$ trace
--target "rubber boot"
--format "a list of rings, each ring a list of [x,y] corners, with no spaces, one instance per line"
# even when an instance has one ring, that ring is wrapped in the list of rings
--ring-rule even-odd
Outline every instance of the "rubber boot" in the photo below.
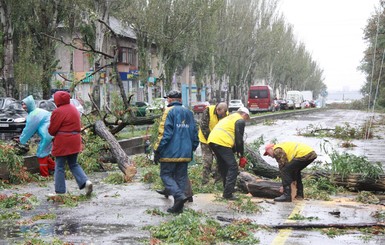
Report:
[[[156,192],[160,194],[165,196],[165,198],[168,198],[170,194],[168,190],[166,189],[162,189],[164,190],[156,190]]]
[[[185,204],[186,199],[179,199],[174,201],[174,205],[171,208],[167,209],[167,212],[171,213],[175,213],[178,214],[183,212],[184,202]]]
[[[49,155],[47,158],[48,168],[49,174],[53,176],[55,171],[55,162]]]
[[[297,181],[297,192],[296,199],[304,199],[304,194],[303,185],[302,183],[298,183]]]
[[[49,175],[48,164],[48,157],[43,157],[45,158],[37,158],[39,165],[40,172],[41,176],[46,177],[50,176]]]
[[[280,197],[274,198],[274,201],[277,202],[289,202],[293,201],[291,199],[291,188],[290,186],[286,186],[285,185],[284,190],[283,194]]]
[[[187,201],[189,202],[193,202],[193,194],[191,182],[189,178],[186,179],[185,195],[187,197]]]

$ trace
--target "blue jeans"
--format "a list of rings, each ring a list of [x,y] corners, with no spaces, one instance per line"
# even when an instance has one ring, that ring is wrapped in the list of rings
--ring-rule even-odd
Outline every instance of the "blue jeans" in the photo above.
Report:
[[[188,163],[160,163],[160,176],[163,182],[165,187],[170,193],[174,198],[174,200],[177,200],[186,199],[186,197],[184,191],[186,188],[186,184],[188,176]]]
[[[55,172],[54,176],[55,188],[55,192],[59,194],[63,194],[66,193],[65,172],[65,163],[67,162],[69,166],[70,170],[74,177],[79,187],[79,189],[83,189],[88,178],[84,172],[81,166],[77,163],[77,159],[78,153],[74,154],[65,156],[57,156],[55,160],[56,162]]]

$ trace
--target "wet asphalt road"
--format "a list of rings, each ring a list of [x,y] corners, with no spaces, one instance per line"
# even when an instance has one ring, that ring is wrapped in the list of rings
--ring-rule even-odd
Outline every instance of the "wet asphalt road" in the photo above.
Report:
[[[335,150],[339,152],[346,152],[357,155],[367,157],[370,162],[381,162],[385,170],[385,114],[371,113],[367,113],[362,111],[350,110],[324,110],[322,111],[301,115],[290,116],[286,117],[266,123],[259,123],[256,125],[247,126],[245,131],[246,135],[246,142],[250,143],[262,136],[266,143],[276,140],[279,142],[284,141],[297,141],[305,143],[313,147],[319,156],[316,160],[329,161],[327,154],[322,148],[325,147],[328,151]],[[374,138],[366,140],[350,140],[358,147],[348,148],[344,148],[340,146],[344,140],[332,138],[317,138],[300,136],[297,132],[303,132],[307,127],[314,128],[335,128],[335,126],[344,126],[346,122],[352,127],[361,127],[373,117],[371,127],[374,133]],[[269,157],[263,157],[267,162],[276,166],[276,162]],[[263,154],[263,145],[259,150]],[[381,121],[383,125],[375,125]]]
[[[66,207],[47,201],[46,193],[53,193],[53,182],[49,181],[44,186],[34,183],[15,187],[9,190],[2,190],[0,194],[21,193],[31,193],[37,196],[38,204],[31,211],[21,211],[22,220],[26,220],[37,214],[48,213],[53,213],[58,216],[53,220],[41,220],[28,224],[19,225],[14,221],[0,221],[0,244],[13,244],[25,240],[24,235],[29,234],[38,234],[39,238],[49,242],[55,238],[76,244],[149,244],[150,233],[142,228],[147,225],[157,225],[163,222],[174,218],[174,215],[158,216],[153,216],[147,213],[148,210],[158,209],[164,212],[172,205],[172,200],[164,198],[152,190],[150,185],[140,182],[140,173],[138,173],[133,183],[118,185],[107,184],[102,181],[109,173],[96,173],[90,176],[94,184],[94,193],[90,200],[81,203],[76,207]],[[361,224],[377,222],[370,214],[377,211],[385,211],[385,206],[358,203],[353,201],[354,193],[336,196],[331,201],[302,200],[289,203],[274,203],[269,200],[261,198],[251,198],[255,203],[263,208],[262,213],[250,214],[239,213],[231,209],[226,203],[215,201],[214,194],[195,194],[193,203],[188,203],[185,207],[204,212],[215,219],[219,216],[227,218],[247,218],[259,225],[268,227],[295,222],[303,224]],[[246,126],[247,142],[251,142],[263,134],[266,142],[275,139],[279,141],[288,140],[300,140],[311,145],[316,149],[322,144],[322,139],[311,139],[296,135],[297,129],[312,123],[322,123],[330,127],[342,121],[348,120],[354,123],[359,123],[364,120],[365,115],[357,112],[335,111],[325,111],[303,116],[296,116],[275,121],[273,125],[261,124]],[[385,244],[385,237],[380,235],[371,237],[368,241],[364,241],[363,234],[357,231],[353,231],[331,238],[316,230],[262,229],[254,234],[260,239],[261,244]],[[353,142],[364,148],[352,150],[358,153],[362,152],[372,159],[383,159],[384,151],[374,150],[373,146],[384,142],[383,138],[374,140],[369,143],[357,141]],[[297,213],[307,217],[316,216],[318,220],[308,221],[298,221],[288,220],[289,216]],[[80,194],[76,187],[74,180],[68,180],[67,185],[70,192],[75,195]],[[341,215],[337,217],[329,213],[335,211],[340,211]],[[321,159],[328,160],[323,153],[317,150]],[[330,139],[337,147],[340,141]],[[275,163],[266,158],[271,164]]]

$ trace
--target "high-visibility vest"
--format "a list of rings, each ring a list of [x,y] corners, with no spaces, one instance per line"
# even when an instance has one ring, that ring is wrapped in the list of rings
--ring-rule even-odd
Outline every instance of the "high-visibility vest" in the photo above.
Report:
[[[210,119],[209,122],[209,126],[210,132],[212,131],[215,126],[218,122],[219,120],[215,112],[216,105],[212,105],[208,107],[209,109],[209,115]],[[198,132],[199,141],[203,143],[207,144],[207,141],[201,129],[199,127],[199,134]]]
[[[296,142],[281,142],[283,143],[276,144],[273,149],[280,148],[286,153],[288,161],[290,162],[291,161],[295,158],[300,158],[307,155],[308,154],[313,151],[314,151],[311,147],[305,144]]]
[[[234,146],[235,142],[235,124],[239,119],[243,119],[241,115],[236,112],[220,120],[211,132],[208,139],[208,143],[214,143],[225,147],[229,147],[231,148]]]

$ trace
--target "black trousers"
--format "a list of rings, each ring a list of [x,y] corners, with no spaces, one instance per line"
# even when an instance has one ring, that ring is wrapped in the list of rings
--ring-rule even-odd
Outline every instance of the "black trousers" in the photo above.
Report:
[[[286,165],[281,169],[281,173],[282,183],[283,187],[288,186],[290,186],[293,181],[297,181],[297,188],[299,189],[303,188],[301,171],[309,165],[309,164],[315,160],[316,159],[313,159],[305,161],[301,161],[294,159],[290,162],[290,163]]]
[[[223,196],[225,198],[229,197],[233,194],[235,187],[237,177],[238,173],[238,165],[235,158],[232,148],[221,146],[214,143],[210,143],[209,146],[213,151],[215,155],[217,160],[218,170],[222,178],[224,187]]]

